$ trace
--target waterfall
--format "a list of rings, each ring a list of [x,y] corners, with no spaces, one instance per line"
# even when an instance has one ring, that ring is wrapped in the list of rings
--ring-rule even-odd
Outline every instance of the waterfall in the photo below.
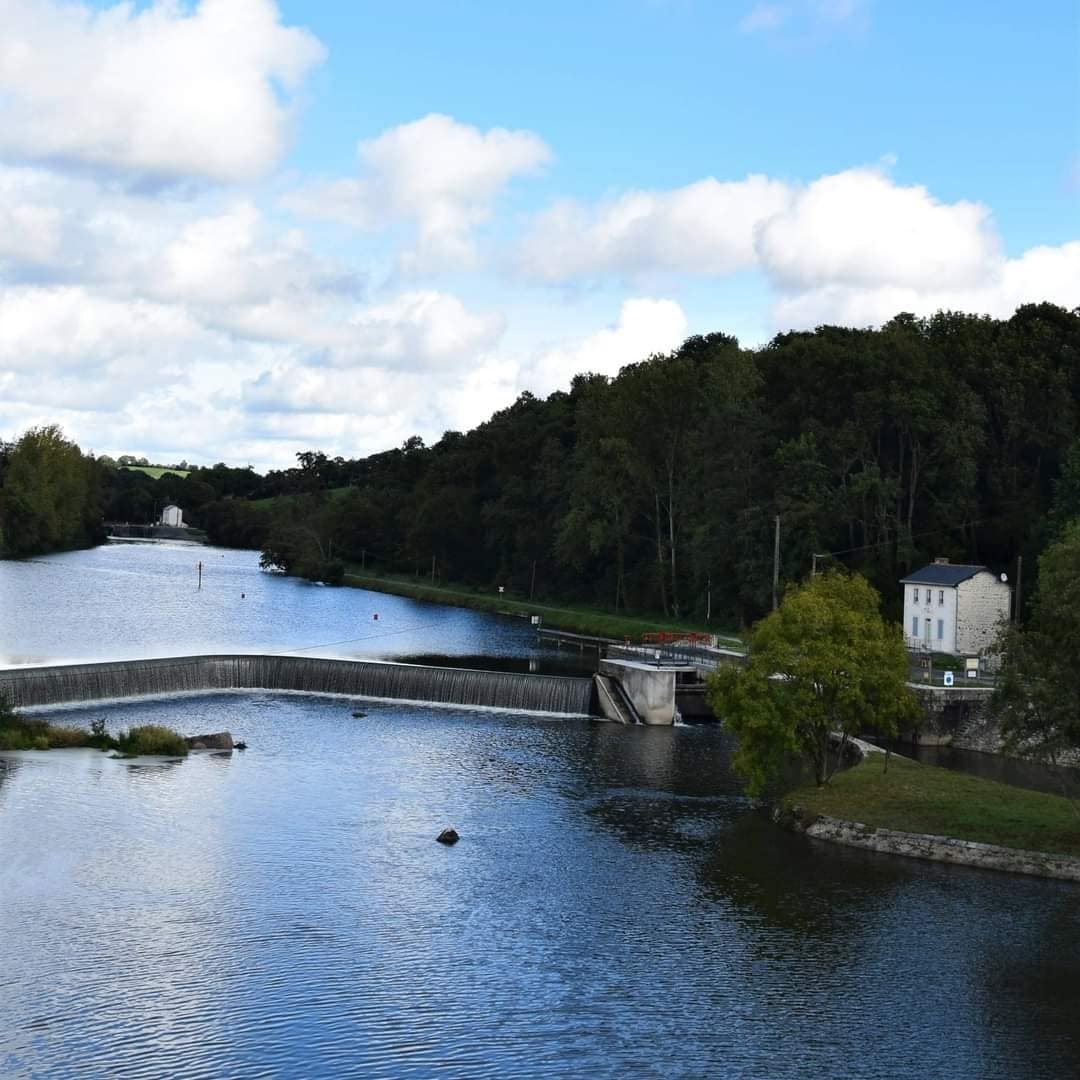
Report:
[[[16,708],[142,696],[162,696],[176,693],[227,689],[278,690],[501,708],[510,710],[576,715],[589,714],[593,689],[592,679],[361,661],[261,655],[210,655],[0,670],[0,691],[6,691]]]

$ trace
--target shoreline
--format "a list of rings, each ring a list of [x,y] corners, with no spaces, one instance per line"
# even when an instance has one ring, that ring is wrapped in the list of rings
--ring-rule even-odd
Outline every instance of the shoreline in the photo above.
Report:
[[[504,594],[470,591],[465,587],[459,587],[425,584],[419,579],[411,581],[356,572],[356,567],[351,567],[344,573],[343,586],[404,597],[415,600],[515,617],[527,618],[538,614],[543,620],[543,624],[551,628],[622,641],[648,632],[669,631],[706,632],[715,634],[721,641],[741,646],[740,638],[732,632],[720,632],[697,621],[655,617],[640,617],[516,598]]]

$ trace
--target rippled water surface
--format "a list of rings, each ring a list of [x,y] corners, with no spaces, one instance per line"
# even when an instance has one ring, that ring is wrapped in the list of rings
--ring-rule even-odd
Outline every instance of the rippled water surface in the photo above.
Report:
[[[0,664],[11,665],[215,652],[302,651],[307,655],[358,657],[401,657],[416,654],[519,656],[537,655],[534,632],[527,620],[424,603],[359,589],[326,587],[258,570],[258,553],[185,544],[110,544],[98,548],[22,561],[0,561]],[[198,589],[198,563],[203,562],[202,588]]]
[[[798,1077],[1004,1078],[1080,1076],[1078,889],[1069,885],[896,859],[823,846],[783,833],[752,811],[727,773],[726,740],[716,728],[637,729],[507,714],[288,696],[231,694],[62,711],[59,717],[83,723],[104,714],[113,728],[153,720],[195,731],[227,727],[251,745],[245,753],[121,761],[88,750],[0,755],[0,1075],[63,1077]],[[450,824],[463,836],[453,849],[433,841]]]

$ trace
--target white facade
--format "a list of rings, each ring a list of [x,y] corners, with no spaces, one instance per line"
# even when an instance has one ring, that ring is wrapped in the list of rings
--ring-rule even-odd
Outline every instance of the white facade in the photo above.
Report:
[[[986,568],[953,568],[961,572],[970,569],[971,573],[952,585],[941,583],[935,567],[926,567],[928,581],[919,581],[919,572],[904,580],[904,633],[909,649],[969,656],[984,656],[996,639],[1002,624],[1009,619],[1011,608],[1011,588]]]
[[[183,527],[182,510],[177,505],[170,504],[164,508],[161,515],[160,524],[175,527]]]
[[[905,584],[904,620],[903,625],[909,648],[953,654],[957,652],[957,639],[956,634],[958,601],[957,586],[919,584]]]

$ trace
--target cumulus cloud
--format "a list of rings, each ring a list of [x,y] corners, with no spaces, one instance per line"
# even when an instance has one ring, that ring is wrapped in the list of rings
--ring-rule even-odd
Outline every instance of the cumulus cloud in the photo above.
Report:
[[[288,140],[293,96],[308,70],[323,59],[324,48],[307,30],[283,26],[273,0],[202,0],[193,9],[165,0],[140,9],[128,2],[101,9],[86,3],[62,3],[57,0],[0,0],[0,151],[10,158],[71,164],[165,178],[195,177],[227,182],[255,177],[275,165]]]
[[[309,184],[286,196],[282,203],[300,215],[340,222],[362,230],[378,230],[402,221],[415,226],[415,242],[402,256],[403,269],[414,271],[469,267],[475,260],[472,230],[490,217],[493,202],[514,176],[535,172],[549,161],[552,152],[535,133],[494,128],[484,132],[444,115],[432,114],[414,122],[403,124],[358,145],[361,177]]]
[[[827,176],[794,193],[784,208],[760,220],[755,229],[755,247],[758,259],[770,276],[784,287],[812,287],[824,279],[834,283],[937,287],[979,282],[988,264],[999,256],[999,241],[991,226],[989,210],[983,205],[962,201],[946,205],[933,198],[923,186],[898,186],[886,174],[874,169],[857,169]]]
[[[754,233],[759,223],[786,207],[792,197],[787,184],[754,174],[741,181],[722,182],[710,178],[670,191],[632,191],[603,201],[593,207],[574,201],[563,201],[536,217],[523,241],[520,260],[524,273],[535,280],[553,282],[612,273],[630,276],[657,271],[723,274],[754,264],[755,258]]]

